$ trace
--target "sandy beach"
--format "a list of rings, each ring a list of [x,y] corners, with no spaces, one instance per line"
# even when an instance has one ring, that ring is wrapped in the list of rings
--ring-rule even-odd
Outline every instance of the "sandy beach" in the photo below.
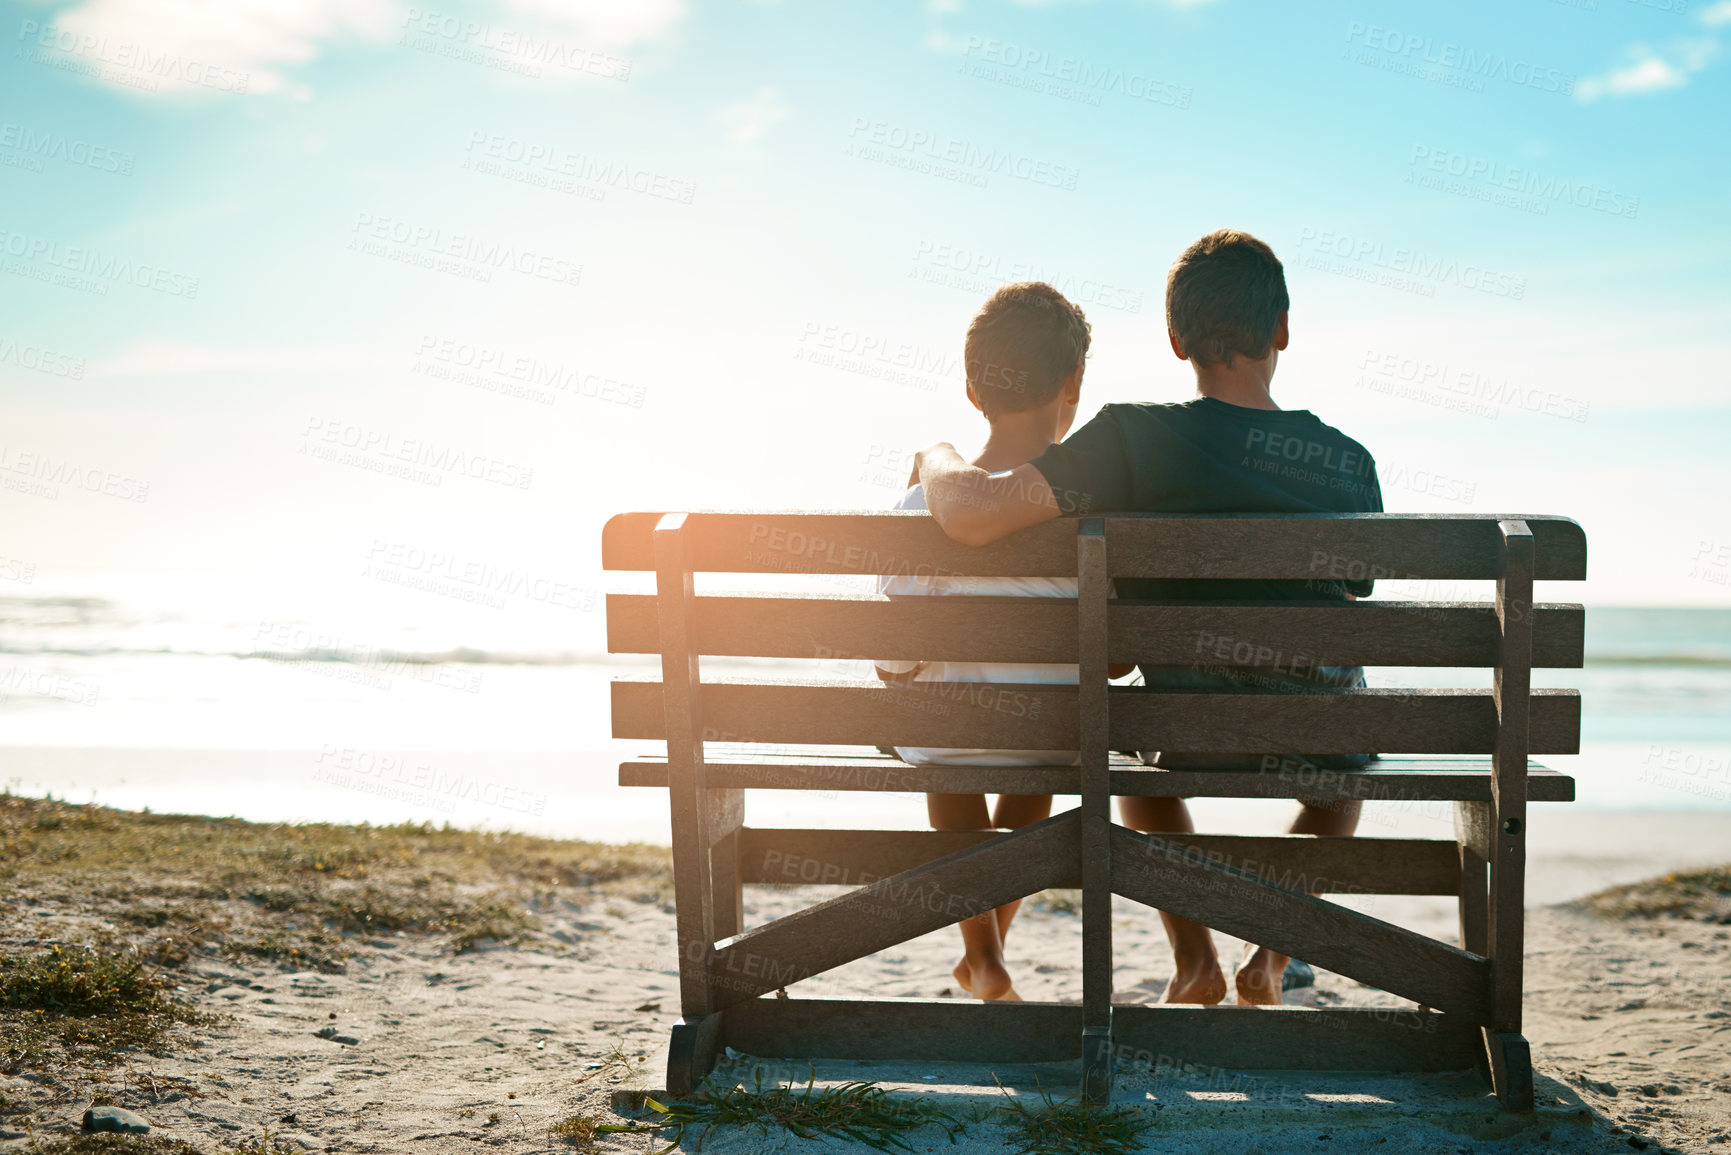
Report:
[[[180,1141],[201,1152],[461,1150],[477,1144],[519,1150],[659,1150],[673,1134],[607,1133],[573,1141],[548,1130],[565,1120],[645,1126],[626,1092],[659,1089],[667,1028],[677,1013],[672,920],[661,851],[481,836],[284,827],[136,815],[6,799],[8,872],[0,941],[9,968],[46,949],[83,944],[159,962],[167,997],[196,1017],[144,1047],[31,1049],[18,1011],[6,1011],[0,1143],[7,1152],[69,1150],[85,1107],[110,1103],[137,1112],[154,1128],[138,1145]],[[1146,1150],[1281,1152],[1330,1143],[1392,1151],[1715,1149],[1731,1142],[1731,911],[1725,900],[1687,917],[1612,917],[1553,896],[1571,885],[1569,848],[1551,847],[1533,858],[1535,907],[1529,911],[1527,1025],[1538,1070],[1538,1112],[1527,1119],[1501,1113],[1477,1074],[1414,1076],[1275,1074],[1122,1063],[1113,1102],[1147,1117]],[[716,1077],[766,1086],[869,1080],[966,1121],[957,1152],[1020,1151],[1005,1096],[1035,1104],[1075,1093],[1075,1066],[804,1062],[735,1056]],[[797,985],[788,994],[958,998],[948,974],[957,946],[948,929]],[[1010,935],[1008,958],[1026,998],[1061,1001],[1079,998],[1079,921],[1059,891],[1034,898]],[[1116,913],[1119,1001],[1156,1000],[1170,963],[1153,913],[1125,904]],[[1675,868],[1724,846],[1731,819],[1645,815],[1638,846],[1625,871],[1668,857]],[[704,1151],[868,1150],[836,1139],[817,1145],[780,1130],[726,1127],[705,1136]],[[1318,1005],[1406,1005],[1326,972],[1288,1001]],[[1377,915],[1444,934],[1448,914],[1437,900],[1375,898]],[[756,924],[834,891],[748,888],[748,921]],[[914,1150],[952,1149],[941,1128],[910,1132]],[[236,864],[268,861],[286,890],[271,890]],[[398,930],[340,929],[363,907],[384,926],[421,919]],[[97,844],[151,854],[117,870]],[[1590,859],[1598,832],[1571,849]],[[1239,944],[1221,937],[1222,958],[1236,959]],[[458,860],[482,864],[459,877]]]

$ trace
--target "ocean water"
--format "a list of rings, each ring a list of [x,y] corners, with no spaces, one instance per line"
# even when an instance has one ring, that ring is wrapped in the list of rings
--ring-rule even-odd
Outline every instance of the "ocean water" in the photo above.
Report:
[[[653,660],[602,653],[603,596],[594,591],[522,592],[480,600],[459,589],[406,590],[397,582],[362,580],[331,591],[300,582],[178,575],[15,580],[0,582],[0,786],[116,805],[283,820],[448,822],[597,838],[667,840],[664,796],[616,786],[616,764],[647,749],[609,738],[608,681],[617,674],[653,671]],[[1584,707],[1582,754],[1542,760],[1578,777],[1578,806],[1602,811],[1731,811],[1731,610],[1590,608],[1585,669],[1535,672],[1536,684],[1580,688]],[[848,822],[916,827],[925,819],[919,800],[897,795],[762,792],[750,798],[752,823],[832,826],[843,811]],[[1488,671],[1374,669],[1372,685],[1488,686]],[[1440,806],[1436,814],[1367,815],[1367,824],[1446,824]],[[800,663],[758,663],[753,675],[810,674]],[[822,676],[870,676],[867,668],[825,663]],[[1238,804],[1257,815],[1272,804]]]

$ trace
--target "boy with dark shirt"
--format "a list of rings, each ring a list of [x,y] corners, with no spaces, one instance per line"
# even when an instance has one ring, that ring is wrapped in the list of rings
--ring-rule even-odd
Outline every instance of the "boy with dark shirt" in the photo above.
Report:
[[[1198,397],[1184,404],[1108,404],[1086,426],[1025,465],[997,474],[969,465],[946,443],[921,452],[917,469],[928,507],[951,538],[978,546],[1059,515],[1110,513],[1381,512],[1382,502],[1373,459],[1363,446],[1304,410],[1281,411],[1268,390],[1281,351],[1287,348],[1289,300],[1281,264],[1267,245],[1246,233],[1221,229],[1193,243],[1172,266],[1166,287],[1170,346],[1196,373]],[[1345,600],[1370,593],[1369,581],[1120,580],[1119,597],[1172,600]],[[1289,690],[1363,685],[1360,669],[1316,666],[1270,674],[1211,665],[1205,652],[1193,667],[1143,667],[1148,685],[1168,688]],[[1170,1002],[1219,1003],[1227,989],[1209,929],[1162,912],[1177,967],[1164,997]],[[1260,947],[1239,968],[1235,982],[1239,1003],[1278,1004],[1286,958]],[[1194,829],[1183,799],[1120,798],[1125,825],[1148,832],[1189,832]],[[1358,802],[1303,803],[1290,832],[1344,836],[1357,829]],[[1247,751],[1215,755],[1147,755],[1162,767],[1259,768],[1262,757]],[[1369,755],[1306,759],[1325,766],[1360,766]]]

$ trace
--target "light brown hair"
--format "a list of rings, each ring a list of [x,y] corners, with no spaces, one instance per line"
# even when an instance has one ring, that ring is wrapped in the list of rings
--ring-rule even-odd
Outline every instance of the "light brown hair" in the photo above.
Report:
[[[1082,310],[1045,282],[1022,282],[1002,286],[970,321],[964,348],[965,376],[988,419],[1000,414],[1030,410],[1050,402],[1065,381],[1085,359],[1091,340],[1091,329]]]

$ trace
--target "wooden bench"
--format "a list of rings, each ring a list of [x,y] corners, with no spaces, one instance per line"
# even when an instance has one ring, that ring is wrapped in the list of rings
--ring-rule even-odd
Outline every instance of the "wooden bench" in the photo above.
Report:
[[[608,596],[609,650],[661,656],[661,679],[618,679],[611,688],[614,737],[666,741],[667,757],[623,763],[620,783],[670,791],[682,1019],[673,1029],[667,1086],[687,1092],[728,1045],[762,1057],[1008,1061],[1081,1059],[1086,1100],[1108,1100],[1114,1057],[1246,1069],[1485,1070],[1507,1109],[1532,1109],[1532,1065],[1521,1030],[1523,905],[1527,802],[1573,800],[1573,779],[1529,764],[1529,754],[1577,753],[1581,704],[1575,690],[1530,689],[1530,668],[1581,666],[1584,616],[1580,605],[1533,603],[1533,581],[1585,578],[1585,535],[1567,518],[1464,515],[1128,515],[1048,522],[982,549],[953,544],[925,513],[764,513],[620,514],[603,531],[604,567],[656,573],[656,594]],[[804,979],[1048,887],[1083,889],[1082,1004],[994,1003],[945,999],[848,1000],[764,997]],[[1116,893],[1323,967],[1419,1004],[1417,1009],[1113,1005],[1110,900]],[[1453,840],[1140,834],[1111,822],[1111,795],[1438,800],[1455,804]],[[1079,794],[1081,807],[1013,832],[753,829],[743,824],[745,789]],[[1494,689],[1336,689],[1311,693],[1195,693],[1108,686],[1108,663],[1179,665],[1221,664],[1219,638],[1242,640],[1224,664],[1257,669],[1303,660],[1322,665],[1493,668]],[[1080,664],[1080,686],[883,685],[861,680],[772,682],[700,678],[698,655]],[[1496,581],[1496,601],[1147,603],[1107,598],[1114,578],[1345,578]],[[1079,599],[693,594],[696,572],[778,574],[916,574],[1079,578]],[[1269,756],[1260,771],[1165,771],[1111,754],[1121,750],[1399,752],[1355,771],[1327,771]],[[1457,895],[1461,946],[1434,940],[1316,897],[1312,892]],[[1017,768],[913,767],[874,751],[895,745],[1080,750],[1081,766]],[[840,896],[761,926],[743,925],[741,884],[801,881],[848,887]],[[717,741],[765,751],[714,758]]]

